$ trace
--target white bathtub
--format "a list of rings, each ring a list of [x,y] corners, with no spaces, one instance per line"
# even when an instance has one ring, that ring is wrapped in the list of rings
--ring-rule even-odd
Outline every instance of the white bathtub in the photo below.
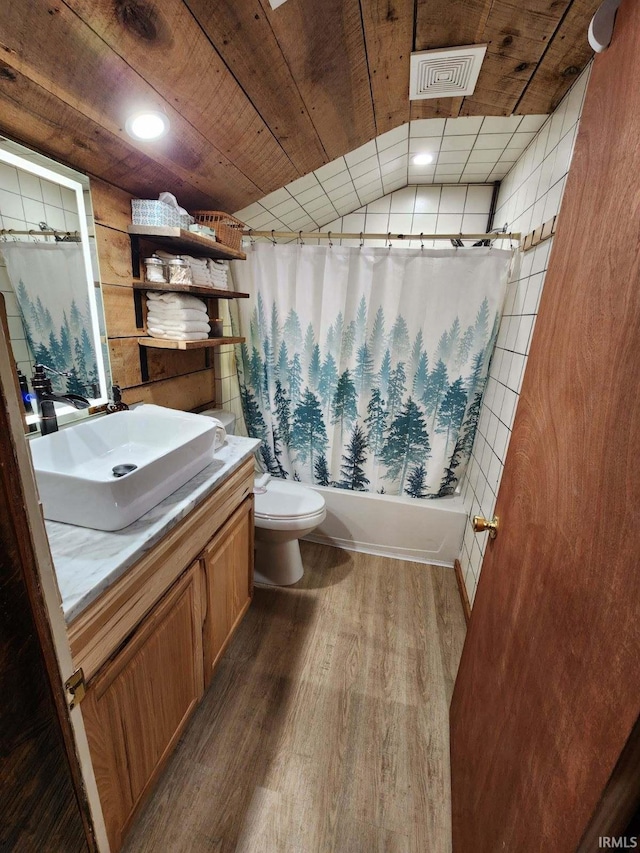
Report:
[[[423,500],[372,493],[351,491],[304,484],[324,495],[327,508],[326,520],[306,538],[310,541],[325,543],[350,550],[424,563],[451,566],[460,553],[467,515],[460,496]]]

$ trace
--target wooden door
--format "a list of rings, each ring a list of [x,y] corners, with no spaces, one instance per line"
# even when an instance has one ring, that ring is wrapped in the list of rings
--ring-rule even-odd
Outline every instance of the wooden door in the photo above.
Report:
[[[137,807],[154,782],[203,692],[200,566],[197,562],[176,583],[138,628],[122,651],[102,669],[90,686],[82,708],[99,792],[112,853],[121,847],[123,837]]]
[[[496,510],[501,530],[487,550],[452,701],[451,730],[454,853],[575,852],[640,712],[640,560],[637,541],[640,515],[640,51],[640,2],[622,0],[611,48],[596,57],[554,244]]]
[[[48,851],[52,853],[72,853],[96,849],[91,822],[51,631],[41,592],[16,442],[25,440],[14,431],[17,418],[12,423],[9,412],[11,406],[16,413],[20,397],[12,373],[14,363],[10,348],[4,300],[0,293],[0,492],[0,851]]]
[[[205,685],[209,683],[216,665],[251,602],[253,583],[254,540],[253,509],[253,496],[249,496],[240,506],[206,548],[203,559],[205,575],[205,600],[206,612],[203,638],[204,652]]]

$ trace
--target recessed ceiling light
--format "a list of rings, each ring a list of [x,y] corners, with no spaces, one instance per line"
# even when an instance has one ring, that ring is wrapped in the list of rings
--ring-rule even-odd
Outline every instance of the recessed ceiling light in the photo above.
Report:
[[[414,156],[412,160],[414,165],[427,165],[433,162],[434,158],[434,155],[429,153],[419,153]]]
[[[143,111],[139,111],[131,115],[126,121],[125,127],[127,132],[132,138],[145,141],[154,140],[159,138],[167,133],[169,129],[169,121],[166,115],[160,111],[152,110],[147,110]]]

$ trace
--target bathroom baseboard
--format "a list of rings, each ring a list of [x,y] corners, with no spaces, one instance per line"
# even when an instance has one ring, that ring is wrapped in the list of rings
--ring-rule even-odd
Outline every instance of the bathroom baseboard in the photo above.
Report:
[[[469,623],[471,612],[471,607],[468,596],[460,563],[457,558],[454,562],[454,566],[455,574],[466,623]]]

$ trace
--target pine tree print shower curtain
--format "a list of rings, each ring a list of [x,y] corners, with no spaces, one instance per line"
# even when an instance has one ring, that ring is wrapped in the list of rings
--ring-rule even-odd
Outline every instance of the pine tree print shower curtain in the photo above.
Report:
[[[495,343],[512,252],[481,247],[450,250],[422,250],[254,244],[245,262],[232,265],[236,288],[251,293],[251,299],[238,301],[241,334],[248,340],[237,349],[240,388],[248,434],[262,439],[261,454],[266,469],[274,476],[339,488],[424,498],[452,494],[464,472],[472,448],[489,361]]]

